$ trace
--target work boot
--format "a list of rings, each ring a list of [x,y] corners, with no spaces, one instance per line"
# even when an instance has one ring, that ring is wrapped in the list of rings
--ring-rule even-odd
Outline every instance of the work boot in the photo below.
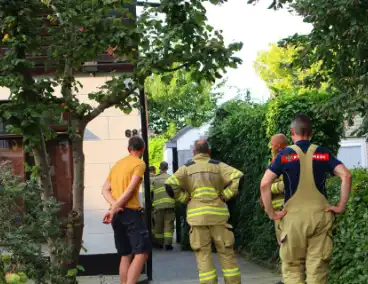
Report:
[[[173,246],[171,245],[165,245],[165,250],[168,251],[172,251],[173,250]]]
[[[162,249],[165,247],[163,245],[155,243],[152,244],[154,248],[158,249]]]

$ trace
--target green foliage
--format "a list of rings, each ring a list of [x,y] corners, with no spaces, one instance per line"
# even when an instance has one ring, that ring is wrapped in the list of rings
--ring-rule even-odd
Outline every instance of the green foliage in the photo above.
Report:
[[[230,101],[223,106],[217,113],[211,129],[209,138],[211,145],[214,158],[218,159],[235,167],[243,171],[245,175],[245,186],[241,189],[239,197],[231,209],[231,216],[233,225],[235,229],[236,243],[239,248],[243,248],[253,255],[255,255],[261,259],[269,259],[275,251],[275,243],[272,224],[266,217],[259,205],[259,184],[263,173],[266,168],[270,153],[268,146],[269,141],[266,131],[267,126],[266,119],[267,105],[262,105],[252,104],[246,101]]]
[[[366,48],[368,41],[368,31],[367,33],[368,22],[367,11],[368,5],[367,1],[357,0],[328,1],[322,0],[284,0],[280,1],[270,0],[272,8],[282,8],[283,3],[288,3],[292,10],[298,15],[302,16],[305,22],[314,25],[311,33],[307,35],[295,35],[280,43],[296,45],[300,47],[298,54],[294,57],[293,65],[302,68],[307,68],[317,62],[321,62],[320,70],[323,72],[318,72],[309,78],[306,83],[313,86],[319,85],[323,82],[329,82],[330,87],[338,90],[338,92],[328,106],[340,113],[343,109],[346,115],[351,118],[355,114],[361,114],[364,118],[363,124],[361,130],[361,134],[368,133],[368,117],[367,113],[368,105],[368,86],[367,82],[368,78],[366,57],[367,59]],[[257,0],[251,0],[248,2],[257,2]],[[275,2],[279,2],[281,5],[277,6]]]
[[[268,165],[271,155],[269,144],[270,137],[279,132],[289,133],[290,123],[295,114],[299,112],[306,112],[313,118],[315,132],[314,141],[335,151],[337,150],[342,129],[342,117],[331,116],[326,120],[318,114],[315,106],[326,102],[328,95],[316,92],[306,95],[281,95],[273,99],[267,104],[263,105],[253,104],[248,101],[230,101],[217,111],[216,116],[211,128],[209,138],[212,148],[213,157],[244,171],[245,177],[245,185],[240,191],[240,196],[230,205],[231,211],[231,221],[235,228],[236,244],[258,260],[276,262],[278,258],[273,222],[268,219],[259,203],[260,198],[259,189],[260,181]]]
[[[307,91],[301,95],[282,95],[270,101],[267,116],[267,134],[269,137],[276,133],[283,133],[290,138],[290,124],[291,120],[299,111],[307,114],[311,117],[314,131],[313,130],[312,142],[318,145],[323,145],[328,147],[336,155],[339,147],[340,138],[343,134],[344,128],[341,114],[329,110],[320,111],[320,107],[328,103],[331,99],[332,95],[319,91],[313,90],[315,91]]]
[[[345,213],[337,217],[334,232],[334,248],[333,257],[330,268],[329,284],[343,284],[348,283],[354,284],[367,283],[368,281],[368,192],[368,171],[365,169],[356,169],[352,171],[353,177],[353,190]],[[341,182],[338,178],[332,178],[328,184],[328,191],[333,201],[337,202],[339,199],[340,186]]]
[[[33,280],[37,283],[47,283],[48,280],[54,283],[67,283],[66,271],[62,266],[50,264],[48,257],[44,255],[45,244],[51,239],[53,239],[53,246],[49,246],[49,253],[59,261],[70,258],[70,247],[62,236],[61,225],[59,220],[55,217],[61,205],[53,198],[43,199],[41,197],[42,191],[35,180],[31,180],[25,183],[21,181],[19,177],[14,176],[7,161],[0,164],[0,235],[1,250],[2,256],[0,261],[5,273],[11,273],[15,274],[24,273],[28,278]],[[17,276],[10,276],[15,279]]]
[[[164,148],[165,144],[170,138],[176,134],[176,126],[174,122],[170,122],[167,130],[165,133],[158,136],[153,136],[149,138],[149,157],[150,165],[152,165],[156,167],[156,169],[159,169],[159,166],[162,161],[164,161]]]
[[[317,89],[315,88],[303,86],[304,81],[311,76],[319,72],[321,62],[317,62],[307,68],[303,69],[292,65],[293,59],[298,53],[298,46],[287,45],[283,47],[278,46],[275,44],[271,44],[269,50],[259,52],[256,60],[254,63],[254,68],[270,90],[272,95],[276,96],[282,93],[304,93],[311,89]],[[326,83],[320,88],[325,89],[327,84]]]
[[[183,70],[179,70],[169,75],[154,75],[146,79],[145,88],[148,95],[149,127],[154,130],[156,134],[161,134],[167,131],[170,122],[174,122],[176,126],[176,132],[188,125],[192,125],[193,127],[197,127],[201,125],[212,117],[216,108],[218,99],[221,98],[221,94],[216,91],[217,87],[213,88],[211,83],[205,80],[197,81],[192,80],[192,72],[187,72]]]
[[[157,136],[149,138],[149,148],[148,146],[149,152],[149,156],[150,166],[155,166],[156,169],[159,169],[160,164],[164,159],[164,146],[168,139],[164,136]]]

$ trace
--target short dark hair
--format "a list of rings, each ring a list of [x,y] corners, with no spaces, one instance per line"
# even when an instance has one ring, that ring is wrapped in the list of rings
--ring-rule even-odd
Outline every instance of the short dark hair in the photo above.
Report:
[[[153,172],[157,170],[156,169],[155,166],[149,166],[148,170],[149,168],[149,172]]]
[[[141,150],[145,148],[145,143],[143,139],[141,137],[137,136],[134,136],[130,138],[128,144],[128,149],[133,151],[137,151]]]
[[[196,140],[195,143],[194,147],[194,151],[197,153],[208,154],[210,149],[210,145],[209,145],[208,141],[204,140]]]
[[[168,163],[164,161],[160,163],[160,170],[163,171],[167,171],[168,169]]]
[[[296,134],[300,136],[308,136],[312,134],[312,124],[311,120],[309,116],[303,113],[297,113],[295,117],[293,121],[292,120],[291,128],[293,128]]]

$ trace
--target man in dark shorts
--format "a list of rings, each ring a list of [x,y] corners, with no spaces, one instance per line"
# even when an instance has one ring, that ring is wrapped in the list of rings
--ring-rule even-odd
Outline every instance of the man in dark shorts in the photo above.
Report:
[[[129,155],[117,162],[111,170],[102,190],[103,197],[111,204],[110,210],[106,214],[103,221],[106,224],[111,223],[114,231],[115,243],[118,253],[121,257],[120,270],[119,268],[121,284],[135,284],[140,276],[141,272],[151,250],[151,243],[149,237],[149,233],[143,218],[142,207],[139,201],[139,188],[142,182],[146,167],[145,163],[141,160],[145,147],[144,141],[139,136],[134,136],[129,139],[128,147]]]
[[[285,148],[279,152],[262,179],[260,189],[265,209],[270,219],[275,220],[281,219],[280,226],[281,231],[280,240],[280,256],[282,263],[282,271],[285,284],[302,284],[306,283],[315,284],[326,284],[328,275],[328,266],[331,259],[333,246],[332,237],[332,229],[335,215],[345,211],[351,189],[351,175],[349,171],[328,149],[312,144],[310,140],[312,133],[312,124],[310,118],[304,114],[297,114],[291,125],[291,134],[294,145]],[[337,175],[341,180],[341,191],[339,203],[335,206],[329,205],[325,186],[326,177],[328,174]],[[283,174],[285,203],[283,211],[276,211],[272,208],[271,195],[271,186],[273,181]]]

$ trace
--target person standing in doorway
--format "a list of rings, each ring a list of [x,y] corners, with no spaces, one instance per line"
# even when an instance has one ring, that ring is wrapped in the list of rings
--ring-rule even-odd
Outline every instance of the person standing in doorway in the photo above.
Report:
[[[226,202],[237,195],[243,175],[240,171],[224,163],[214,160],[210,158],[210,150],[208,142],[204,140],[199,140],[195,142],[194,156],[193,160],[178,169],[173,175],[169,177],[165,184],[168,195],[184,203],[188,203],[187,214],[187,222],[191,226],[189,236],[191,246],[195,253],[199,275],[199,280],[201,284],[218,284],[218,279],[216,269],[213,263],[212,256],[212,240],[214,243],[219,256],[223,274],[226,284],[241,284],[241,275],[238,267],[234,250],[234,235],[232,231],[232,226],[228,224],[229,212]]]
[[[168,164],[165,162],[161,162],[160,167],[160,173],[151,179],[151,190],[153,194],[153,204],[152,204],[154,211],[154,236],[155,244],[160,248],[165,248],[165,250],[172,250],[173,237],[175,216],[175,200],[168,195],[165,189],[165,181],[170,177],[167,173],[168,169]]]
[[[312,135],[312,124],[310,118],[304,114],[297,114],[291,125],[291,133],[294,144],[280,151],[262,179],[260,189],[265,209],[270,219],[275,220],[281,219],[280,226],[281,231],[280,242],[280,256],[282,263],[282,271],[285,284],[300,284],[304,283],[313,284],[326,284],[328,276],[328,267],[332,254],[332,228],[335,214],[344,212],[349,198],[352,180],[350,172],[329,150],[313,144],[309,141]],[[337,176],[342,180],[340,200],[336,206],[329,205],[325,186],[326,174],[332,174]],[[283,174],[285,189],[285,202],[283,211],[275,211],[272,206],[272,200],[271,187],[274,180]]]
[[[120,268],[120,279],[122,284],[135,284],[140,276],[141,272],[151,250],[151,245],[147,228],[144,222],[142,207],[139,201],[139,188],[143,179],[144,174],[146,167],[145,163],[141,160],[145,147],[143,139],[137,136],[134,136],[129,139],[128,146],[129,155],[117,162],[111,170],[109,175],[102,189],[102,193],[107,202],[111,205],[110,209],[106,214],[103,221],[106,224],[111,223],[114,231],[115,243],[118,253],[121,257]]]

